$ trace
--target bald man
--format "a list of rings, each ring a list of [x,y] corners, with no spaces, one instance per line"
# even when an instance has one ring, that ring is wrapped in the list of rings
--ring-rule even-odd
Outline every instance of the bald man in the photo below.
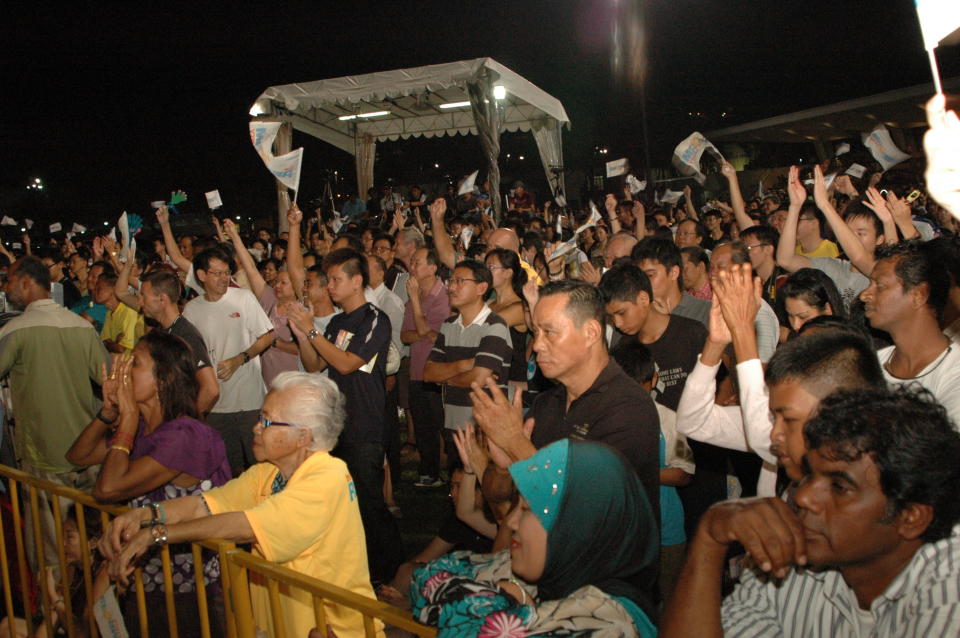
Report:
[[[604,258],[605,266],[608,270],[618,258],[625,257],[630,257],[633,247],[639,242],[634,235],[626,233],[617,233],[608,239],[604,252]]]

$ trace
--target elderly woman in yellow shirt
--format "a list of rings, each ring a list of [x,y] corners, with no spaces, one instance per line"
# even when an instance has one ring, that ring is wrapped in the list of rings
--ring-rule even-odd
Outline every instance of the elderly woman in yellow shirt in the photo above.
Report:
[[[372,599],[375,595],[370,583],[363,529],[354,485],[344,462],[330,455],[344,424],[344,399],[334,383],[326,376],[297,372],[283,372],[275,378],[261,410],[261,417],[254,429],[254,451],[259,463],[223,486],[198,495],[164,501],[157,517],[148,509],[134,509],[114,519],[101,542],[101,549],[111,560],[111,575],[124,582],[132,572],[134,560],[153,546],[216,537],[254,545],[254,553],[266,559]],[[315,624],[311,597],[306,592],[291,590],[280,595],[288,635],[306,636]],[[327,602],[327,617],[331,630],[338,636],[360,635],[364,629],[361,614]],[[274,636],[266,587],[251,583],[253,609],[258,628]],[[153,521],[158,523],[142,530],[140,524]]]

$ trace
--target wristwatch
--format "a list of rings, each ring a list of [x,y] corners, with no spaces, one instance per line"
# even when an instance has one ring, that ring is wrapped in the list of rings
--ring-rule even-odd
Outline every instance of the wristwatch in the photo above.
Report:
[[[306,333],[308,340],[311,340],[319,336],[319,332],[317,329],[313,328]]]
[[[241,354],[243,361],[242,363],[245,364],[249,362],[251,358],[250,354],[246,351],[242,351]]]

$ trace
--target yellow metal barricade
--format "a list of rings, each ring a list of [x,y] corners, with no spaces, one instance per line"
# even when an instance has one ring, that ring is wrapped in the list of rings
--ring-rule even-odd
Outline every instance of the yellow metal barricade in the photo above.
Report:
[[[126,507],[101,504],[86,493],[35,477],[16,469],[0,465],[0,477],[7,478],[10,514],[0,509],[0,583],[3,589],[1,617],[5,616],[11,628],[14,617],[21,616],[30,636],[36,631],[34,616],[41,616],[50,636],[55,608],[62,605],[62,623],[71,638],[83,634],[94,638],[99,635],[92,609],[95,575],[91,559],[91,546],[84,508],[99,510],[103,530],[112,517],[126,511]],[[222,635],[232,638],[255,638],[256,633],[249,589],[249,573],[267,582],[273,625],[281,636],[284,622],[280,601],[280,587],[303,590],[312,598],[316,623],[323,636],[327,636],[325,602],[358,611],[364,617],[365,636],[375,636],[375,620],[417,636],[431,637],[436,635],[436,630],[416,622],[409,613],[374,599],[368,598],[266,561],[221,539],[207,539],[192,543],[200,635],[204,638],[214,637],[208,593],[203,577],[202,549],[210,550],[218,555],[221,570],[220,584],[223,594]],[[179,636],[169,548],[164,546],[161,550],[165,610],[148,609],[140,567],[134,573],[134,596],[137,603],[138,621],[141,636],[149,636],[149,618],[165,614],[171,638]],[[75,506],[80,542],[81,566],[86,604],[82,614],[72,608],[68,568],[63,543],[63,517],[67,509],[61,499]],[[37,562],[41,566],[47,558],[58,567],[61,596],[54,601],[45,586],[46,572],[42,567],[35,572],[28,566],[25,522],[31,521]],[[56,541],[56,556],[48,558],[44,541],[44,520],[53,519],[53,531]],[[40,495],[45,496],[52,508],[48,516],[43,515]],[[86,627],[75,627],[74,617],[86,618]],[[29,501],[29,514],[24,512],[24,500]],[[13,548],[7,546],[10,535],[13,540]]]

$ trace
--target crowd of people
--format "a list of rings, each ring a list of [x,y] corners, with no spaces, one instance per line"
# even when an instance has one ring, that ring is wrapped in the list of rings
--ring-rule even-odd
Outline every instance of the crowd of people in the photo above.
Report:
[[[17,310],[0,329],[0,372],[7,380],[17,464],[31,474],[131,507],[99,535],[98,593],[108,577],[124,588],[140,564],[147,601],[161,601],[172,585],[183,636],[196,629],[196,579],[203,577],[212,609],[222,608],[217,557],[195,566],[187,542],[214,536],[250,545],[259,556],[350,590],[402,606],[444,635],[777,636],[951,635],[960,631],[960,504],[960,241],[954,227],[956,166],[937,165],[945,137],[960,138],[956,117],[934,101],[927,185],[908,170],[850,174],[842,157],[787,171],[785,181],[758,197],[744,197],[733,165],[722,163],[727,191],[699,206],[689,186],[681,204],[667,204],[620,184],[598,210],[561,208],[516,184],[503,214],[495,214],[486,184],[464,195],[395,188],[348,199],[339,212],[289,210],[282,230],[246,228],[213,216],[209,234],[176,236],[166,207],[155,211],[159,232],[151,253],[134,252],[109,237],[25,245],[26,254],[6,254],[5,301]],[[402,547],[395,494],[404,457],[420,464],[411,490],[450,486],[451,505],[445,519],[417,521],[437,534],[425,548]],[[311,596],[284,591],[281,602],[289,635],[306,636],[315,625]],[[360,635],[362,616],[328,602],[328,630],[337,636]],[[267,588],[252,582],[255,617],[262,631],[273,632]],[[45,562],[56,566],[51,509],[41,494]],[[171,544],[174,580],[165,583],[156,547]],[[136,599],[122,597],[128,629],[136,632]],[[159,605],[151,605],[151,627],[166,627]]]

